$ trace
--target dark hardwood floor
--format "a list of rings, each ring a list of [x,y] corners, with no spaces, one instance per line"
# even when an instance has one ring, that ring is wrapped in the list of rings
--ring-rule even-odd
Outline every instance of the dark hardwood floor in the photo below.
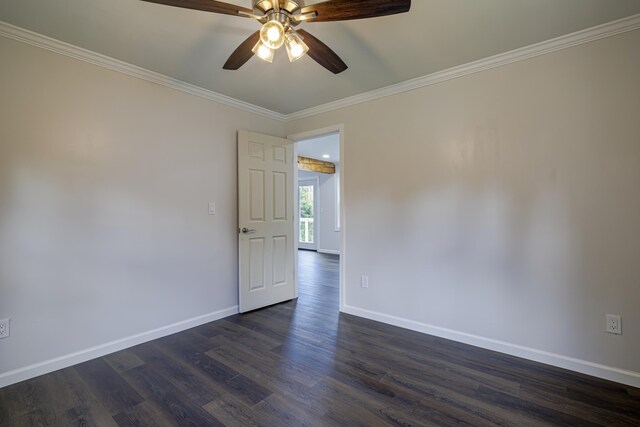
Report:
[[[0,389],[0,426],[45,425],[93,425],[286,426],[484,425],[640,425],[640,390],[485,350],[338,313],[338,257],[301,251],[299,258],[301,280],[298,300],[214,322],[66,369]]]

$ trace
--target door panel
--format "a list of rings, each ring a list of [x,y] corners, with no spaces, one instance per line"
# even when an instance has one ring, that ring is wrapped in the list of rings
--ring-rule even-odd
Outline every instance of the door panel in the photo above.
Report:
[[[260,290],[265,288],[265,264],[265,249],[264,238],[249,238],[249,259],[250,273],[249,275],[250,291]]]
[[[294,184],[293,144],[290,140],[244,131],[238,133],[238,192],[239,256],[239,287],[240,311],[244,312],[291,299],[295,296],[294,267],[294,222],[292,193]]]
[[[250,218],[252,222],[261,221],[265,221],[265,199],[264,194],[265,190],[264,175],[264,171],[258,170],[250,170],[249,173],[250,177],[249,200],[251,213]]]
[[[273,217],[274,221],[287,221],[286,211],[287,213],[287,201],[289,198],[287,192],[286,183],[287,173],[275,172],[273,174],[273,204],[274,208]]]
[[[275,236],[273,239],[273,286],[281,286],[286,285],[287,267],[287,236]]]

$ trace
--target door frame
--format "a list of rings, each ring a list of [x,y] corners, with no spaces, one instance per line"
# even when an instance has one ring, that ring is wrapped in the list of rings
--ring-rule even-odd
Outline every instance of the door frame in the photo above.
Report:
[[[345,282],[347,256],[346,255],[346,239],[347,225],[345,211],[345,204],[346,200],[344,196],[345,181],[344,166],[344,124],[338,124],[322,128],[291,134],[286,137],[294,142],[294,159],[298,158],[298,149],[297,142],[330,134],[339,134],[340,158],[340,177],[339,181],[340,203],[339,211],[341,232],[340,237],[339,287],[339,311],[344,312],[346,297],[346,280]],[[298,297],[298,273],[297,269],[298,253],[298,243],[299,237],[296,236],[294,250],[294,269],[295,291],[295,297]],[[295,194],[294,203],[295,226],[299,229],[299,210],[297,193]],[[294,166],[294,182],[298,183],[298,169]],[[298,193],[298,189],[296,184],[294,192]],[[294,164],[298,163],[294,160]]]
[[[296,183],[299,189],[301,183],[312,183],[314,188],[313,201],[313,210],[314,218],[313,224],[314,242],[311,247],[302,247],[302,249],[314,250],[317,251],[320,246],[319,242],[320,234],[320,225],[318,220],[320,203],[320,183],[318,177],[314,177],[299,179]],[[300,230],[299,225],[300,218],[299,217],[299,209],[297,212],[296,218],[298,222],[298,227],[296,227],[297,235],[294,237],[297,239],[298,249],[301,247],[301,243],[299,239],[299,234]],[[294,205],[299,207],[299,190],[298,193],[298,202]]]

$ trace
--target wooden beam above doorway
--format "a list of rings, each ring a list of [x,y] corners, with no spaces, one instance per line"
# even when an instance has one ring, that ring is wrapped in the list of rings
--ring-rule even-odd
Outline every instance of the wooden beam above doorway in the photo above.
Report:
[[[323,161],[301,156],[298,156],[298,169],[329,174],[335,174],[335,164],[330,162]]]

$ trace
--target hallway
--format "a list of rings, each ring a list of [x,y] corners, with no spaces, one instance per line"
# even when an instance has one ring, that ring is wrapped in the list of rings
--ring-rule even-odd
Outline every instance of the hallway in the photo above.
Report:
[[[338,255],[324,254],[313,251],[298,250],[298,288],[299,298],[298,303],[305,307],[307,304],[320,305],[328,310],[333,310],[337,314],[339,307],[339,266],[340,258]]]

